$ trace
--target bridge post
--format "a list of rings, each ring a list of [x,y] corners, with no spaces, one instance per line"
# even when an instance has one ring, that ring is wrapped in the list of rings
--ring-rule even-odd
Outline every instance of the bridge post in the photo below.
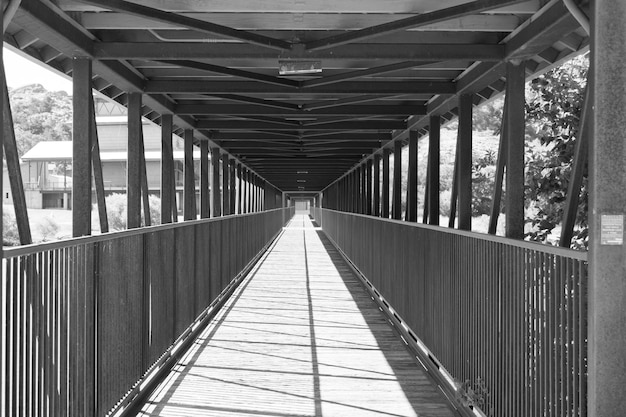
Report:
[[[236,162],[233,158],[229,162],[229,168],[230,172],[229,174],[230,182],[229,180],[230,186],[230,206],[229,210],[230,214],[236,214]]]
[[[224,216],[231,214],[230,211],[230,197],[229,174],[229,158],[228,154],[223,154],[222,157],[222,212]]]
[[[505,141],[506,145],[506,201],[505,205],[506,213],[506,237],[517,239],[524,239],[524,160],[525,126],[525,62],[518,63],[507,62],[506,77],[507,81],[506,90],[508,108],[506,114],[506,136]]]
[[[371,158],[367,160],[366,171],[366,207],[365,214],[372,215],[373,210],[372,203],[372,160]]]
[[[92,67],[91,59],[84,57],[74,57],[73,62],[73,150],[72,215],[72,231],[73,237],[91,235],[91,208],[92,166],[91,162],[92,122],[93,114],[90,110]]]
[[[4,133],[4,122],[3,118],[0,118],[0,168],[3,172],[4,168],[3,163]],[[5,80],[3,54],[0,47],[0,70],[2,73],[0,79],[0,89],[4,92],[6,88],[6,84]],[[4,100],[0,100],[0,114],[4,115]],[[0,196],[4,196],[3,181],[0,184]],[[3,217],[3,208],[1,203],[0,206],[0,217]],[[3,226],[4,225],[0,224],[0,236],[3,236]],[[1,244],[0,247],[0,257],[3,257],[3,249]],[[3,17],[3,10],[4,9],[0,8],[0,17]],[[4,339],[2,342],[4,343]]]
[[[380,218],[380,169],[381,155],[378,153],[374,155],[374,160],[373,165],[374,169],[373,188],[373,215]]]
[[[402,149],[402,144],[399,140],[394,143],[394,167],[393,190],[392,213],[392,218],[400,221],[402,213],[402,208],[401,204],[402,200],[401,193],[401,171]]]
[[[458,156],[458,169],[457,173],[458,195],[458,229],[463,230],[471,230],[472,208],[471,204],[472,200],[472,125],[473,95],[469,94],[462,94],[459,100],[459,117]]]
[[[208,141],[204,140],[200,142],[200,218],[210,218],[210,204],[209,181],[209,160],[208,156],[209,150],[209,146]]]
[[[217,147],[211,148],[212,179],[211,188],[213,205],[212,214],[213,217],[217,217],[221,216],[221,202],[220,179],[220,149]]]
[[[385,218],[389,218],[389,204],[390,170],[390,151],[388,148],[384,148],[383,151],[382,176],[382,182],[381,217]]]
[[[237,163],[237,180],[238,184],[237,189],[238,193],[237,198],[237,212],[238,214],[242,214],[242,201],[243,191],[242,184],[243,186],[242,175],[242,165],[241,163]]]
[[[185,129],[184,132],[184,220],[195,220],[195,179],[193,155],[193,129]]]
[[[161,191],[160,195],[161,199],[161,224],[172,223],[172,201],[175,191],[175,185],[172,180],[173,178],[172,173],[174,169],[174,165],[172,143],[172,134],[173,116],[170,114],[163,114],[161,117],[161,146],[162,150],[161,159]]]
[[[141,155],[143,151],[140,138],[141,134],[141,117],[142,97],[141,93],[128,93],[128,140],[127,163],[127,229],[137,228],[141,226]]]
[[[408,154],[409,152],[408,165],[407,192],[406,216],[406,220],[410,222],[417,222],[417,208],[418,198],[417,194],[418,182],[417,170],[418,158],[418,131],[414,130],[409,130],[409,137]]]
[[[626,126],[626,71],[626,4],[621,0],[596,0],[592,5],[593,14],[591,58],[594,75],[592,81],[594,110],[593,133],[590,137],[590,235],[588,323],[588,350],[589,358],[588,381],[588,416],[593,417],[603,417],[623,415],[626,408],[626,397],[624,393],[626,381],[626,309],[623,305],[626,292],[626,249],[624,245],[624,219],[626,215],[626,171],[624,167],[626,159],[626,145],[624,141]]]
[[[432,225],[439,225],[440,195],[440,188],[439,184],[440,178],[440,131],[441,119],[439,115],[430,116],[429,134],[428,169],[429,167],[428,178],[428,223]]]

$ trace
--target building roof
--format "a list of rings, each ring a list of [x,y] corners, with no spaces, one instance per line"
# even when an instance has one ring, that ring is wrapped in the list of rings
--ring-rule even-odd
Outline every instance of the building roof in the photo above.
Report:
[[[44,141],[37,144],[22,156],[22,161],[47,161],[51,162],[58,161],[67,161],[72,159],[72,141]],[[127,151],[103,151],[101,154],[101,161],[127,161]],[[145,157],[146,161],[161,161],[161,151],[155,150],[145,151]],[[173,152],[175,160],[184,160],[184,151],[175,151]],[[196,149],[193,153],[194,160],[200,160],[200,151]]]

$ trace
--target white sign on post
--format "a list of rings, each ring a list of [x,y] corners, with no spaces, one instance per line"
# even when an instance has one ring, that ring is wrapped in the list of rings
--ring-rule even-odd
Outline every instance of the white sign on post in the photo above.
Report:
[[[601,245],[623,245],[624,227],[624,215],[603,215],[601,217]]]

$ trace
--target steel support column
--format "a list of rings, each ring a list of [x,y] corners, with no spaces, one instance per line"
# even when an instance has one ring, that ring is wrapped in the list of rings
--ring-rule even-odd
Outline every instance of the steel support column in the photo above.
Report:
[[[161,160],[161,191],[160,195],[161,199],[161,224],[171,223],[173,219],[172,201],[175,193],[175,185],[172,180],[173,178],[174,164],[172,142],[173,115],[164,113],[161,117],[161,147],[162,151]]]
[[[212,179],[211,189],[212,195],[213,206],[212,215],[214,217],[218,217],[222,215],[221,206],[220,173],[220,149],[216,147],[211,149]]]
[[[229,180],[230,186],[230,205],[229,210],[230,214],[236,214],[236,191],[237,193],[236,186],[236,162],[233,158],[229,162],[229,168],[230,172],[229,174],[230,182]]]
[[[372,215],[373,210],[372,203],[372,159],[368,159],[366,169],[366,209],[365,214]]]
[[[588,303],[589,321],[588,344],[589,348],[588,387],[588,416],[593,417],[605,417],[623,415],[626,408],[626,397],[623,390],[626,385],[626,310],[624,306],[624,295],[626,291],[626,252],[624,244],[624,219],[626,215],[626,173],[624,166],[626,159],[626,145],[623,139],[626,128],[626,71],[626,6],[622,0],[597,0],[591,3],[593,16],[591,57],[594,76],[592,83],[594,108],[593,133],[590,137],[590,242]]]
[[[375,154],[374,156],[373,169],[374,167],[373,178],[373,215],[379,218],[380,214],[380,166],[381,158],[380,154]]]
[[[195,220],[195,179],[193,155],[193,130],[189,129],[185,129],[184,132],[184,205],[183,210],[184,220]]]
[[[459,135],[458,139],[459,143],[457,182],[458,186],[458,229],[465,230],[471,230],[472,208],[472,125],[473,95],[469,94],[462,94],[459,100]]]
[[[385,218],[389,218],[389,209],[390,187],[390,151],[387,147],[383,149],[382,168],[382,187],[381,210],[381,217]]]
[[[142,98],[141,93],[128,93],[128,132],[127,175],[127,229],[141,227],[141,154],[143,150],[141,146],[141,116]]]
[[[140,139],[141,145],[140,143],[141,150],[140,154],[141,172],[141,182],[142,200],[143,212],[144,226],[151,226],[151,216],[149,202],[149,191],[148,184],[146,163],[145,156],[145,151],[143,129],[143,125],[141,122],[140,127],[141,128]]]
[[[427,198],[428,202],[428,223],[432,225],[439,225],[440,195],[440,130],[441,120],[440,116],[435,115],[430,117],[429,130],[428,175],[428,185],[427,183],[428,194]]]
[[[209,188],[210,190],[209,181],[209,142],[204,140],[200,142],[200,218],[210,218],[210,195]]]
[[[93,114],[90,110],[90,105],[92,90],[91,84],[92,72],[92,59],[81,57],[74,57],[73,62],[73,153],[72,168],[73,172],[72,191],[72,233],[74,237],[91,235],[92,163],[91,147],[92,123]]]
[[[392,213],[392,218],[399,220],[402,218],[402,171],[401,165],[402,155],[402,144],[399,140],[394,143],[394,167],[393,190]]]
[[[241,163],[237,163],[237,169],[236,167],[237,175],[237,184],[238,182],[237,191],[237,214],[242,214],[242,199],[243,191],[242,184],[243,186],[242,177],[242,167]]]
[[[508,62],[507,67],[507,78],[506,91],[508,107],[507,111],[506,168],[506,192],[505,197],[506,219],[506,237],[517,239],[523,239],[524,235],[524,151],[525,129],[525,63],[516,63]]]
[[[224,216],[230,215],[230,194],[229,163],[229,159],[230,159],[228,154],[223,154],[222,157],[222,212]]]
[[[98,136],[93,95],[90,95],[90,112],[92,116],[91,134],[92,136],[92,150],[91,154],[92,160],[92,167],[97,205],[101,233],[107,233],[109,230],[105,196],[103,175]]]
[[[418,186],[417,182],[418,176],[417,177],[418,151],[418,132],[412,129],[409,133],[409,141],[408,150],[409,154],[408,165],[407,195],[406,212],[406,220],[410,222],[417,222],[417,216],[418,194],[417,190]]]

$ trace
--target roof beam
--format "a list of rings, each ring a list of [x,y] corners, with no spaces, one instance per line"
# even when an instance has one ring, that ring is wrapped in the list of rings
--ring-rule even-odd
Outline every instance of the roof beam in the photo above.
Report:
[[[506,40],[506,54],[509,59],[518,59],[527,55],[529,49],[534,49],[535,54],[551,46],[543,44],[541,40],[548,32],[548,37],[554,42],[570,33],[578,27],[571,15],[564,6],[562,2],[551,2],[540,11],[535,19],[531,20]],[[457,80],[457,94],[464,93],[476,93],[493,84],[497,83],[503,77],[505,69],[505,62],[493,63],[483,62],[477,64]],[[437,114],[442,115],[456,109],[458,102],[458,96],[438,97],[428,105],[428,114]],[[421,129],[428,125],[429,117],[417,116],[408,121],[409,129]],[[407,137],[408,133],[404,131],[397,134],[395,138],[402,138]]]
[[[390,81],[368,82],[350,81],[328,86],[321,86],[304,89],[294,89],[282,86],[270,86],[253,82],[227,83],[216,81],[169,80],[167,81],[146,81],[145,93],[165,93],[214,94],[230,93],[241,94],[285,94],[296,93],[300,95],[313,94],[334,94],[398,95],[421,94],[456,94],[456,87],[453,82],[437,81]]]
[[[400,70],[413,68],[425,64],[430,64],[430,62],[416,62],[411,61],[407,62],[404,62],[382,66],[340,74],[304,81],[301,84],[302,87],[307,88],[324,85],[333,84],[339,82],[367,76],[383,74],[386,73]]]
[[[239,40],[256,45],[272,49],[285,50],[291,50],[291,43],[281,40],[268,37],[254,33],[196,19],[190,17],[153,8],[126,1],[118,0],[78,0],[81,2],[98,6],[109,10],[113,10],[152,20],[166,23],[210,34],[216,34]]]
[[[270,100],[262,99],[254,97],[232,94],[213,94],[207,93],[206,96],[212,97],[238,102],[253,104],[265,107],[270,108],[280,109],[288,111],[295,111],[300,110],[301,107],[295,104],[274,100]]]
[[[344,142],[355,141],[385,142],[391,139],[390,133],[368,132],[353,133],[347,132],[337,132],[317,131],[309,137],[308,131],[302,131],[301,136],[296,132],[290,136],[280,136],[274,133],[244,131],[246,132],[230,131],[215,131],[211,133],[211,138],[217,141],[230,140],[263,141],[272,140],[272,141],[315,140],[332,140]],[[373,143],[371,147],[376,147]]]
[[[426,106],[420,105],[396,105],[392,104],[388,105],[340,105],[317,108],[310,110],[304,105],[301,109],[291,108],[287,109],[285,108],[267,107],[262,105],[244,104],[224,104],[217,103],[213,104],[180,104],[175,107],[176,114],[201,115],[237,115],[241,116],[250,115],[258,115],[275,116],[279,115],[290,116],[321,116],[344,115],[360,116],[373,115],[388,115],[392,116],[413,115],[422,115],[426,114]]]
[[[306,43],[304,49],[311,51],[324,49],[370,38],[393,32],[400,31],[436,23],[486,11],[511,5],[522,2],[527,0],[479,0],[472,2],[454,6],[447,8],[417,15],[407,18],[361,29],[343,34],[330,37]]]
[[[506,43],[505,59],[525,59],[533,56],[543,51],[556,42],[560,40],[573,31],[580,27],[580,25],[565,6],[563,2],[557,2],[550,7],[531,21],[521,27]]]
[[[197,122],[197,129],[221,130],[238,130],[238,131],[271,129],[274,130],[293,130],[295,126],[286,126],[280,123],[259,121],[239,120],[201,120]],[[385,130],[406,129],[406,122],[394,120],[358,120],[354,121],[334,122],[314,125],[316,130],[348,130],[352,131],[373,130]],[[305,129],[307,125],[303,122],[300,127]]]
[[[495,44],[465,44],[447,43],[433,44],[357,43],[319,51],[307,52],[296,58],[305,59],[324,60],[329,66],[336,62],[356,60],[399,61],[425,61],[434,62],[455,60],[488,61],[499,61],[503,59],[505,50],[503,45]],[[185,60],[210,59],[214,62],[221,59],[248,61],[252,59],[267,60],[267,64],[276,65],[277,55],[275,51],[259,48],[253,45],[230,43],[145,42],[98,42],[93,45],[93,55],[99,59]]]
[[[298,81],[261,74],[249,71],[231,68],[196,61],[180,60],[175,61],[167,60],[160,60],[160,62],[177,66],[205,71],[209,72],[238,77],[270,84],[297,88],[301,85]]]

